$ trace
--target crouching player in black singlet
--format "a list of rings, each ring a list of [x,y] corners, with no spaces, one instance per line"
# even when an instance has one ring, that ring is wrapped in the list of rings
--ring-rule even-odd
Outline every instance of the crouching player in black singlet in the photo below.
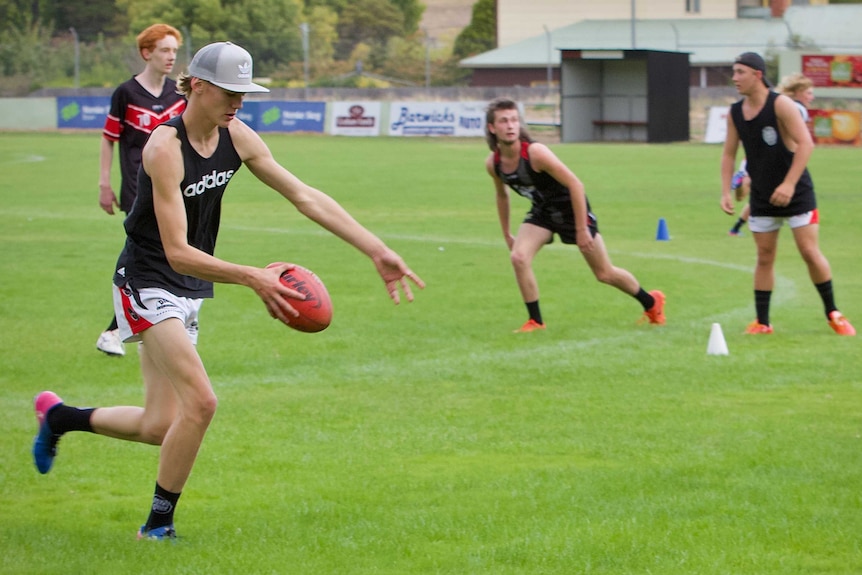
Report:
[[[530,332],[546,328],[540,312],[538,283],[532,268],[532,260],[541,248],[552,241],[557,233],[563,243],[577,245],[596,278],[636,298],[644,308],[643,318],[654,324],[665,324],[665,295],[657,289],[647,293],[631,273],[612,264],[598,229],[597,220],[590,210],[582,182],[546,145],[534,142],[521,124],[517,104],[512,100],[501,98],[491,102],[487,108],[486,137],[491,153],[486,161],[486,168],[495,185],[498,215],[518,284],[530,318],[515,332]],[[511,235],[509,193],[507,187],[531,201],[531,208],[515,236]]]

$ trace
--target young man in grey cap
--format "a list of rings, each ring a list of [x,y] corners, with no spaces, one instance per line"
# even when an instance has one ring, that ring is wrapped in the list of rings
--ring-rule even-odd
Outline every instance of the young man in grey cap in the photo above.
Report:
[[[286,298],[303,298],[301,294],[282,285],[279,277],[291,264],[260,268],[232,263],[213,256],[222,198],[227,184],[243,163],[260,180],[292,202],[300,212],[370,257],[395,304],[400,303],[399,285],[410,302],[413,298],[407,278],[421,288],[425,285],[394,251],[361,225],[330,197],[302,182],[275,160],[263,140],[236,116],[246,93],[269,91],[252,82],[252,57],[242,47],[226,42],[207,45],[197,53],[177,85],[189,102],[183,114],[157,127],[143,151],[138,198],[125,223],[128,237],[114,276],[114,300],[122,338],[127,342],[141,341],[140,354],[146,406],[79,409],[65,405],[55,393],[45,390],[34,399],[39,428],[32,450],[39,472],[50,471],[60,437],[68,431],[86,431],[111,437],[161,446],[155,492],[149,517],[137,534],[140,539],[174,539],[173,512],[216,408],[217,398],[196,349],[198,312],[202,299],[212,297],[214,282],[245,285],[256,292],[272,317],[286,322],[297,314]]]
[[[734,212],[734,201],[731,195],[731,183],[737,151],[740,143],[744,146],[748,173],[751,180],[749,226],[757,246],[757,261],[754,273],[754,293],[757,318],[746,329],[747,334],[771,334],[773,330],[769,316],[771,294],[774,286],[774,268],[779,230],[786,221],[791,229],[798,249],[808,268],[809,275],[821,297],[829,326],[839,335],[854,336],[856,330],[835,306],[830,265],[818,246],[819,218],[813,184],[806,165],[814,146],[809,132],[794,102],[788,97],[772,91],[765,77],[766,67],[762,57],[751,51],[739,56],[733,66],[733,82],[743,98],[731,106],[721,164],[722,186],[721,208],[731,216]]]

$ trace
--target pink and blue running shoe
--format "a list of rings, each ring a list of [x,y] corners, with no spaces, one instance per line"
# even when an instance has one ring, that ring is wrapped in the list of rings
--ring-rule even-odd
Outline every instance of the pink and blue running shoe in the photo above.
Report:
[[[48,413],[54,408],[62,404],[62,399],[54,393],[49,391],[43,391],[35,397],[34,402],[36,415],[39,426],[38,433],[35,438],[32,450],[36,467],[40,473],[46,474],[50,471],[56,454],[57,444],[61,436],[52,432],[47,420]]]
[[[174,540],[178,537],[172,523],[171,525],[150,529],[146,529],[146,525],[142,526],[137,533],[138,540],[144,539],[149,540]]]
[[[734,173],[732,177],[731,186],[731,191],[734,191],[741,186],[744,179],[747,174],[747,172],[741,169]]]

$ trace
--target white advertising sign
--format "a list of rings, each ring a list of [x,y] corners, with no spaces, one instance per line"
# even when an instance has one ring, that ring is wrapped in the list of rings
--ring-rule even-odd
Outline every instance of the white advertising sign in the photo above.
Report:
[[[393,136],[443,136],[480,137],[484,136],[484,102],[391,102],[390,107],[388,135]]]
[[[460,106],[458,122],[455,135],[462,137],[484,137],[485,115],[485,110],[487,106],[487,102],[462,102]]]
[[[336,102],[332,103],[330,127],[330,134],[334,135],[355,136],[376,136],[380,134],[381,112],[381,102],[361,101],[359,102]]]
[[[706,130],[704,140],[705,143],[724,143],[727,131],[727,117],[729,113],[729,107],[712,106],[709,111]]]

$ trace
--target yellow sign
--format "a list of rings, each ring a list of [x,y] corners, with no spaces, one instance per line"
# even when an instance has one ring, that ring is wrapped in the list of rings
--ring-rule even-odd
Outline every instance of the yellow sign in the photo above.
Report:
[[[820,110],[814,109],[809,111],[812,123],[814,142],[820,144],[837,144],[858,146],[862,145],[862,113],[854,111],[840,110]]]

